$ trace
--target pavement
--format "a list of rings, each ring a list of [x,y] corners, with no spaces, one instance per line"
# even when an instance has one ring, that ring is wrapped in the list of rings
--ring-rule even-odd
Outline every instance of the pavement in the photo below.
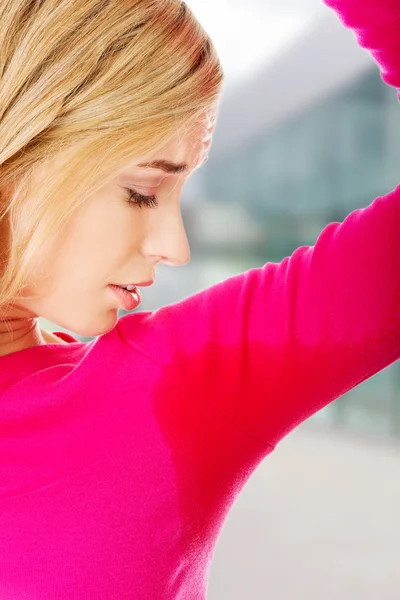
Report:
[[[263,461],[247,483],[230,511],[219,536],[210,569],[207,600],[400,600],[400,442],[334,431],[305,423],[284,439],[270,456]]]

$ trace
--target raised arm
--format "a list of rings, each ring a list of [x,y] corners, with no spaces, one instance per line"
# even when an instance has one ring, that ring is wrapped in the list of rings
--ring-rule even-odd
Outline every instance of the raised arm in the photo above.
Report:
[[[207,430],[214,426],[209,415],[202,420],[200,405],[207,405],[232,426],[269,446],[274,446],[296,426],[322,408],[400,358],[400,186],[386,196],[377,198],[368,206],[354,211],[341,223],[330,223],[320,234],[314,246],[303,246],[277,264],[271,263],[231,278],[182,301],[154,312],[124,317],[118,326],[125,341],[162,366],[158,398],[166,398],[165,416],[180,419],[177,431],[190,421],[198,422],[198,430],[207,440]],[[353,27],[361,44],[370,50],[381,66],[385,82],[400,87],[400,2],[391,0],[335,1],[328,0],[327,4],[337,9],[346,24]]]
[[[358,44],[369,52],[379,66],[382,78],[387,84],[400,90],[400,2],[396,0],[322,0],[326,5],[336,11],[343,24],[348,28],[354,31]]]

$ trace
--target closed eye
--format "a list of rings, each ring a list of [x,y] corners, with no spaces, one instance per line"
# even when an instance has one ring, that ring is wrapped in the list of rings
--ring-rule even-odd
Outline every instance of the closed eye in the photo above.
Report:
[[[158,208],[158,199],[156,195],[148,196],[141,194],[135,190],[128,188],[125,189],[129,192],[127,203],[128,202],[129,206],[143,208]]]

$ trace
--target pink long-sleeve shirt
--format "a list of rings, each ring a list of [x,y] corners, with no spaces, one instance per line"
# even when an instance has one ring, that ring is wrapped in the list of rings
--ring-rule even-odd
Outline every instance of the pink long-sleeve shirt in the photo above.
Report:
[[[0,600],[205,600],[209,567],[220,529],[234,500],[256,468],[283,437],[311,415],[400,358],[400,187],[351,214],[341,223],[331,223],[321,232],[314,246],[301,247],[279,263],[270,263],[229,279],[176,303],[153,312],[138,312],[125,315],[111,332],[83,344],[66,334],[56,333],[70,344],[51,344],[29,348],[0,358]],[[400,88],[400,3],[396,0],[342,0],[325,2],[339,12],[345,24],[356,32],[359,43],[371,51],[387,84]]]

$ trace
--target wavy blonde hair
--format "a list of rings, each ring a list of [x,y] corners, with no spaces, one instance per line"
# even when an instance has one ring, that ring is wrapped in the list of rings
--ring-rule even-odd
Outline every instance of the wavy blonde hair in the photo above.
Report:
[[[182,124],[190,121],[219,100],[224,75],[215,49],[209,37],[185,3],[179,0],[1,0],[0,13],[0,309],[16,301],[25,286],[33,258],[43,254],[76,209],[135,157],[151,153],[166,143]],[[57,158],[55,169],[48,167]]]

